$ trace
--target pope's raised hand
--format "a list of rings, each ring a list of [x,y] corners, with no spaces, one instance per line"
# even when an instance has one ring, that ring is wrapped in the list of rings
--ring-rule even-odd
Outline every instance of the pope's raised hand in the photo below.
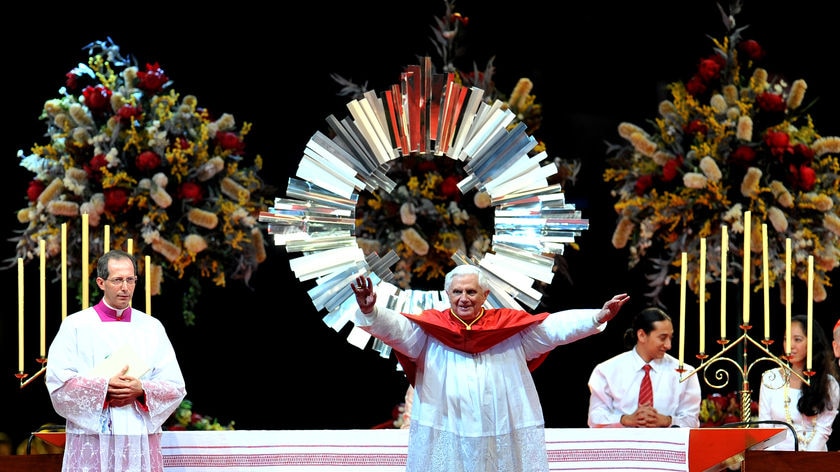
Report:
[[[606,302],[602,308],[601,312],[596,319],[600,323],[604,323],[609,321],[617,315],[623,305],[627,303],[630,299],[629,295],[624,293],[616,295]]]
[[[356,297],[357,303],[361,311],[365,314],[372,312],[377,298],[371,279],[368,277],[358,276],[355,283],[351,283],[351,287]]]

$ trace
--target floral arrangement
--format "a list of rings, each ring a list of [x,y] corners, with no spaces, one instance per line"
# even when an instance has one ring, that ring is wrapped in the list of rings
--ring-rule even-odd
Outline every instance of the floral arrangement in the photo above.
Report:
[[[661,288],[679,277],[682,251],[688,253],[687,284],[695,294],[699,291],[700,239],[707,238],[707,283],[743,275],[748,282],[761,276],[761,257],[752,257],[753,266],[732,271],[733,262],[720,260],[722,224],[732,233],[744,234],[744,212],[751,211],[750,249],[759,255],[762,250],[762,224],[768,227],[769,287],[784,286],[786,239],[792,240],[793,277],[807,281],[807,257],[814,255],[814,301],[824,301],[831,271],[840,264],[840,160],[840,137],[820,135],[807,111],[813,103],[805,103],[806,82],[801,79],[791,80],[760,67],[765,52],[757,41],[741,37],[745,27],[736,28],[734,16],[739,12],[736,7],[728,16],[721,8],[726,34],[723,38],[713,40],[714,52],[698,61],[697,70],[688,81],[669,84],[670,99],[662,101],[648,129],[624,121],[617,129],[625,144],[609,146],[605,181],[614,183],[615,209],[619,218],[611,241],[615,248],[629,248],[629,268],[633,268],[643,261],[652,299],[658,299]],[[736,257],[738,248],[731,243],[727,250]]]
[[[126,249],[130,238],[136,254],[149,255],[152,295],[160,294],[164,277],[189,280],[190,284],[183,297],[185,323],[194,323],[193,308],[201,291],[201,278],[223,287],[227,278],[248,281],[267,254],[257,213],[266,206],[260,194],[264,184],[258,174],[263,158],[246,159],[244,139],[251,129],[250,122],[238,127],[232,114],[215,115],[200,106],[196,96],[177,94],[164,70],[156,63],[139,68],[132,57],[124,57],[111,39],[88,44],[88,64],[81,64],[69,71],[60,97],[46,101],[41,117],[46,123],[50,143],[34,145],[28,155],[19,150],[20,165],[35,174],[26,191],[28,204],[17,213],[18,221],[26,225],[17,239],[17,256],[28,262],[38,257],[40,239],[46,242],[47,266],[58,274],[61,268],[62,226],[66,224],[68,285],[73,286],[92,274],[82,274],[82,214],[87,214],[90,230],[89,251],[95,255],[104,250],[104,225],[110,227],[109,247]],[[141,273],[145,272],[145,258],[138,257]]]
[[[717,393],[707,395],[701,402],[699,418],[702,427],[716,427],[724,424],[741,422],[741,409],[739,395],[735,392],[730,392],[724,395]],[[758,416],[758,403],[755,401],[751,401],[750,408],[752,416]]]
[[[388,172],[388,176],[400,184],[393,192],[372,191],[360,195],[356,219],[357,242],[366,254],[373,252],[383,254],[391,247],[401,259],[393,270],[397,285],[403,288],[423,288],[424,282],[439,281],[454,264],[451,258],[456,251],[480,258],[486,253],[491,243],[492,211],[489,207],[489,196],[482,207],[481,195],[472,191],[473,199],[463,198],[457,184],[464,176],[456,161],[445,157],[429,159],[422,156],[406,156]]]
[[[474,190],[463,196],[456,184],[466,176],[455,160],[444,156],[412,155],[394,161],[387,175],[399,185],[391,193],[375,192],[360,196],[356,214],[358,243],[366,255],[372,252],[383,253],[393,248],[401,259],[393,271],[400,288],[438,288],[445,273],[456,265],[451,256],[457,251],[479,260],[490,248],[493,231],[493,213],[487,193]],[[442,65],[436,65],[445,73],[453,73],[457,83],[484,89],[483,100],[489,104],[501,99],[504,108],[515,112],[516,117],[509,129],[521,121],[527,125],[527,133],[532,136],[540,127],[543,109],[532,94],[533,82],[521,77],[508,98],[495,87],[493,57],[482,71],[474,65],[469,73],[455,66],[464,50],[459,47],[470,19],[454,9],[455,0],[444,0],[445,14],[435,19],[431,41]],[[574,183],[580,169],[580,161],[557,158],[552,159],[559,169],[552,183]],[[338,94],[359,100],[367,91],[367,84],[360,85],[333,73],[332,78],[342,87]],[[537,139],[537,146],[530,152],[532,156],[545,151],[545,143]],[[557,273],[569,277],[564,264],[556,264]]]
[[[192,412],[193,404],[189,399],[184,399],[166,422],[164,429],[171,431],[198,430],[234,430],[234,421],[229,422],[227,425],[222,425],[217,418],[206,416]]]

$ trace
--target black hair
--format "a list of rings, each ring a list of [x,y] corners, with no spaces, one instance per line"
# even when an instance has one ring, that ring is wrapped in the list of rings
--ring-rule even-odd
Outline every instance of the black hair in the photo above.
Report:
[[[135,257],[129,253],[121,250],[111,250],[99,257],[97,264],[97,276],[103,279],[108,279],[110,275],[109,273],[108,264],[110,260],[127,259],[131,260],[134,270],[135,276],[137,273],[137,263]]]
[[[802,327],[803,331],[812,344],[812,366],[815,374],[810,377],[809,384],[802,383],[802,394],[797,404],[797,408],[801,414],[808,416],[814,416],[830,407],[830,383],[829,376],[838,377],[837,368],[834,362],[833,352],[823,329],[817,323],[813,323],[812,333],[808,332],[807,316],[803,315],[797,315],[791,318],[791,322],[798,322]]]
[[[670,316],[665,311],[658,307],[652,306],[643,309],[635,316],[631,327],[626,330],[623,337],[625,346],[628,350],[637,344],[637,333],[640,328],[648,334],[655,329],[654,323],[662,321],[671,321]]]

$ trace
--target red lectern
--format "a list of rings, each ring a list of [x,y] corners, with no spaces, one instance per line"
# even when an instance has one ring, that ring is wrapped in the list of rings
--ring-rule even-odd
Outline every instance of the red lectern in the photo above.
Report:
[[[781,441],[786,433],[787,428],[697,428],[691,429],[689,439],[689,472],[719,471],[726,468],[724,461],[751,448],[763,449]]]

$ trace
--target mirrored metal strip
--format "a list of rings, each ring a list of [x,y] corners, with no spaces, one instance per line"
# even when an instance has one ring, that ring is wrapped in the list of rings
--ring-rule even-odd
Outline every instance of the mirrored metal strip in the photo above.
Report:
[[[321,251],[338,248],[353,247],[358,246],[354,236],[347,236],[335,237],[331,236],[322,238],[316,237],[312,237],[306,240],[296,240],[290,241],[285,244],[287,251],[291,253],[296,252],[306,252]]]
[[[341,269],[346,266],[354,265],[360,261],[364,261],[364,256],[361,250],[357,247],[351,248],[340,248],[317,252],[295,258],[289,260],[290,267],[300,280],[308,280]]]
[[[327,206],[346,209],[354,212],[358,201],[358,195],[355,194],[348,198],[343,197],[318,186],[310,182],[292,177],[288,180],[286,196],[306,201],[310,201]]]
[[[554,274],[551,267],[546,268],[545,266],[503,254],[487,253],[482,260],[483,264],[485,260],[497,267],[505,267],[505,274],[515,271],[526,276],[551,284]]]

